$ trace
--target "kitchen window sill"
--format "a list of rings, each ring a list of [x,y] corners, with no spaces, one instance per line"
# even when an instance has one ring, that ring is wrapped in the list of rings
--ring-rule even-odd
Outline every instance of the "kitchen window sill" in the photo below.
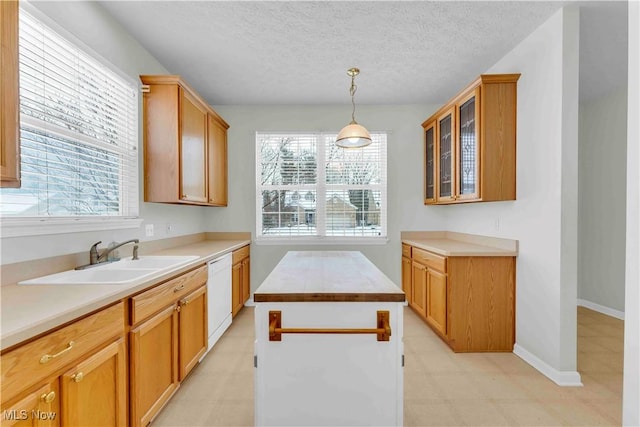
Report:
[[[79,217],[61,218],[12,218],[2,217],[0,225],[0,234],[1,238],[19,237],[41,235],[62,234],[69,233],[108,230],[139,228],[143,222],[142,218],[105,217],[95,218],[83,218]]]

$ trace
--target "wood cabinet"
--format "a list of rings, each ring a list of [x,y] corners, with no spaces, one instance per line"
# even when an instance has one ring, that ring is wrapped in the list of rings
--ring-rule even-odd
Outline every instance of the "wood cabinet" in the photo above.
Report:
[[[412,283],[411,287],[412,291],[411,306],[417,313],[423,317],[426,315],[426,301],[427,273],[426,267],[418,262],[412,261],[412,271],[411,275],[412,279]]]
[[[411,255],[411,246],[403,244],[402,247],[402,288],[405,293],[405,297],[408,304],[412,304],[412,281],[411,274],[412,276]]]
[[[1,71],[0,76],[0,187],[20,187],[20,153],[19,130],[19,78],[18,55],[18,22],[19,6],[17,0],[2,0],[0,4],[0,67]]]
[[[29,425],[46,426],[69,425],[105,425],[126,426],[127,377],[124,335],[125,325],[124,304],[120,302],[10,350],[2,354],[2,403],[3,425]]]
[[[130,298],[131,308],[132,328],[130,332],[131,351],[130,355],[131,425],[137,426],[141,425],[146,426],[168,401],[178,387],[180,383],[196,365],[207,348],[207,301],[206,292],[207,266],[202,266]]]
[[[495,75],[482,75],[425,121],[422,125],[424,129],[424,204],[444,204],[470,202],[516,200],[516,128],[517,84],[520,74],[497,74]]]
[[[27,393],[16,401],[12,403],[3,404],[1,424],[4,427],[16,426],[17,427],[55,427],[60,425],[60,400],[59,393],[58,380],[57,378],[51,382],[43,385],[32,392]]]
[[[119,339],[77,365],[63,375],[60,380],[61,386],[62,415],[61,420],[63,426],[127,426],[127,420],[127,360],[124,339]]]
[[[416,247],[411,247],[411,275],[412,299],[410,306],[455,352],[496,352],[500,351],[511,352],[515,341],[515,256],[444,256]]]
[[[208,120],[208,153],[208,181],[209,197],[208,204],[216,206],[227,206],[228,200],[228,166],[227,143],[227,131],[228,125],[217,115],[208,114],[207,118]]]
[[[144,75],[139,77],[145,86],[143,107],[144,111],[144,177],[145,201],[151,202],[221,206],[227,206],[227,143],[226,134],[229,126],[180,76],[164,75]]]
[[[179,301],[179,364],[180,362],[179,377],[181,382],[197,364],[200,358],[205,352],[207,348],[207,303],[206,286],[203,286]]]
[[[242,308],[250,296],[250,248],[248,245],[233,252],[232,257],[232,316],[235,316]]]
[[[131,416],[131,425],[135,426],[140,425],[146,426],[157,412],[163,407],[178,387],[177,316],[177,306],[172,305],[162,311],[132,330],[130,334],[131,356],[130,364]]]

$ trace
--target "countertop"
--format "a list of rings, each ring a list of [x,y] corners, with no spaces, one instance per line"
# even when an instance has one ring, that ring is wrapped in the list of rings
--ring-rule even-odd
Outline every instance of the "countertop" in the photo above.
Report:
[[[516,240],[449,232],[403,232],[401,236],[402,243],[406,244],[444,256],[476,256],[480,257],[489,256],[518,256],[518,241]]]
[[[238,240],[207,240],[163,250],[145,255],[188,255],[200,257],[188,263],[154,276],[147,277],[130,285],[67,285],[29,286],[13,284],[2,287],[1,311],[0,348],[2,350],[26,340],[141,291],[190,269],[202,265],[210,260],[244,246],[250,244],[250,240],[240,239]]]
[[[399,288],[370,261],[362,253],[355,251],[290,251],[282,259],[254,293],[254,302],[327,302],[331,301],[362,302],[370,301],[383,302],[405,302],[405,293]]]

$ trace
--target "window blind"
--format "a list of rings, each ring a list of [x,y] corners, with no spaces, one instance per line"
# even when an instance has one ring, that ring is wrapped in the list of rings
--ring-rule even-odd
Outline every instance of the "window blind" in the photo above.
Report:
[[[336,133],[256,133],[257,219],[258,238],[359,238],[386,237],[387,218],[386,157],[387,133],[371,133],[372,145],[356,149],[345,149],[335,146]]]
[[[0,214],[8,216],[31,217],[108,216],[133,217],[138,215],[138,107],[136,86],[25,11],[21,8],[19,27],[20,119],[22,185],[21,189],[1,189]]]

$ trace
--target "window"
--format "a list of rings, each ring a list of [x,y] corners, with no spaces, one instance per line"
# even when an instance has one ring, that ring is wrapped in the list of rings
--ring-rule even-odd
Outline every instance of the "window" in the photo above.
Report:
[[[20,117],[21,171],[22,188],[16,189],[5,188],[0,190],[0,214],[3,218],[3,228],[6,220],[36,218],[119,218],[138,216],[138,102],[136,85],[118,74],[58,34],[21,8],[19,28]]]
[[[372,145],[356,149],[345,149],[335,146],[336,134],[314,133],[256,133],[257,181],[257,238],[265,240],[271,239],[304,240],[344,240],[386,238],[386,133],[372,133]]]

